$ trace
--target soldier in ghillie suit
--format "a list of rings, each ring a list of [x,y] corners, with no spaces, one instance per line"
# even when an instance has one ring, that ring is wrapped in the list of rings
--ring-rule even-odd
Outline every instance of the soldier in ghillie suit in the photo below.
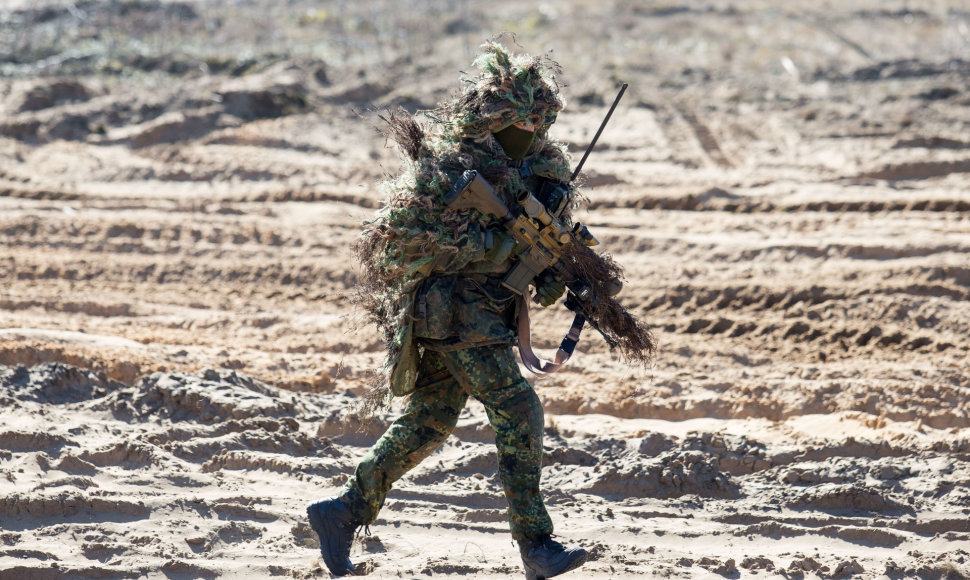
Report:
[[[482,72],[475,78],[465,78],[458,96],[431,112],[427,128],[401,110],[385,116],[387,132],[405,151],[406,172],[385,184],[386,202],[375,218],[367,223],[354,248],[363,270],[357,302],[384,334],[389,354],[375,399],[407,397],[406,409],[369,451],[339,495],[307,506],[310,523],[319,536],[323,559],[335,576],[354,573],[349,554],[355,530],[375,520],[393,483],[428,456],[449,437],[470,395],[482,403],[496,435],[499,472],[508,502],[511,533],[518,542],[527,578],[552,577],[584,564],[588,553],[580,548],[567,549],[551,538],[553,526],[539,493],[544,416],[537,394],[521,375],[513,353],[518,312],[523,297],[502,286],[503,276],[515,262],[516,244],[492,218],[472,209],[449,209],[442,201],[465,170],[476,169],[510,206],[519,191],[537,192],[545,182],[566,183],[570,173],[565,145],[550,140],[546,133],[564,104],[554,77],[559,67],[548,59],[511,55],[498,43],[488,43],[474,63]],[[545,306],[555,303],[565,291],[564,284],[548,274],[535,279],[536,301]],[[570,222],[570,208],[565,208],[560,219]]]

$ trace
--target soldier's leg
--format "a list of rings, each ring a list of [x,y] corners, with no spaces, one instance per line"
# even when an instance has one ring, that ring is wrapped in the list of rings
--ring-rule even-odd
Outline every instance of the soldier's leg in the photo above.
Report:
[[[396,419],[358,465],[341,498],[364,525],[375,521],[393,483],[428,456],[444,442],[453,430],[459,415],[467,401],[467,395],[442,362],[439,352],[426,351],[419,366],[416,390],[410,396],[403,415]]]
[[[540,401],[532,388],[521,375],[510,346],[488,346],[442,354],[445,364],[451,373],[468,393],[483,403],[490,422],[495,432],[500,474],[508,501],[511,533],[516,540],[523,541],[552,533],[553,526],[541,498],[539,488],[541,472],[543,413]]]

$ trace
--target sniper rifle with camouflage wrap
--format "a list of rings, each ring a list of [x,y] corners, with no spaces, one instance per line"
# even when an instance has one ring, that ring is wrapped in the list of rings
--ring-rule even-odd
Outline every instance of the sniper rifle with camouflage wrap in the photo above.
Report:
[[[598,319],[596,306],[602,297],[612,299],[622,288],[621,280],[614,278],[595,284],[575,267],[577,260],[566,257],[575,254],[576,246],[591,247],[600,243],[581,222],[568,229],[560,217],[568,201],[570,187],[579,173],[628,86],[624,83],[581,160],[567,183],[547,182],[539,193],[544,202],[527,190],[516,193],[514,207],[508,207],[499,197],[492,186],[475,170],[466,170],[443,200],[452,209],[474,209],[498,219],[504,230],[516,243],[516,262],[503,279],[502,285],[519,295],[528,296],[528,285],[544,272],[549,271],[570,290],[564,305],[576,315],[572,326],[560,345],[555,362],[536,360],[529,343],[528,301],[524,300],[519,323],[520,346],[525,366],[537,374],[553,373],[566,362],[574,350],[583,326],[587,321],[603,335],[612,348],[618,345],[612,333],[604,331]]]

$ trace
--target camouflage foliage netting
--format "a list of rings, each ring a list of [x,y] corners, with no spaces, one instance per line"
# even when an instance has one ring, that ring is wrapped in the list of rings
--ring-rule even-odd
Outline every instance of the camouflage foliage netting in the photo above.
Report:
[[[560,181],[569,179],[569,162],[565,145],[547,139],[547,131],[564,105],[556,79],[559,65],[546,58],[509,54],[499,43],[489,42],[474,63],[480,72],[476,77],[465,77],[456,96],[425,115],[428,121],[423,124],[402,109],[384,113],[385,134],[402,148],[404,169],[400,175],[383,183],[384,204],[373,219],[367,221],[353,249],[361,265],[361,281],[354,300],[369,322],[376,324],[386,341],[389,354],[369,399],[373,403],[389,400],[389,394],[404,396],[413,389],[419,352],[412,338],[411,314],[415,293],[422,281],[432,273],[446,272],[449,267],[460,267],[464,250],[484,228],[497,225],[474,209],[450,210],[441,201],[456,179],[467,169],[477,169],[495,188],[497,193],[511,206],[515,193],[525,188],[523,181],[492,134],[525,118],[541,119],[529,154],[534,174]],[[612,328],[627,359],[638,360],[655,348],[647,330],[611,299],[604,308],[604,320],[596,321],[601,328]],[[591,271],[620,272],[611,261],[596,265],[597,255],[591,251],[573,259]],[[570,223],[572,206],[564,212],[563,220]],[[622,337],[632,332],[638,339],[625,342]]]

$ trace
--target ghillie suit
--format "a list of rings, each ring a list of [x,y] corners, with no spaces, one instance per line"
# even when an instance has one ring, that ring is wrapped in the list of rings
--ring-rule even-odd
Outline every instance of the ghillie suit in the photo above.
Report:
[[[516,261],[515,243],[495,220],[474,209],[448,209],[443,200],[466,169],[479,171],[508,206],[520,191],[538,192],[548,182],[564,183],[570,175],[565,146],[547,139],[547,131],[564,105],[555,82],[556,64],[540,58],[512,57],[498,44],[489,43],[475,63],[481,71],[477,78],[465,80],[460,94],[431,113],[427,129],[402,110],[384,115],[389,134],[406,153],[404,174],[385,183],[386,204],[366,226],[354,249],[363,269],[355,301],[384,334],[389,352],[381,383],[368,399],[375,406],[394,396],[408,396],[403,411],[365,455],[338,496],[308,505],[309,524],[319,537],[325,564],[336,576],[354,572],[349,556],[354,530],[375,521],[393,483],[427,457],[451,435],[470,396],[481,402],[494,432],[499,475],[509,507],[510,532],[519,545],[527,577],[551,577],[581,565],[589,555],[581,548],[567,549],[550,538],[554,527],[540,495],[544,418],[540,399],[519,371],[512,348],[519,308],[527,298],[502,284],[504,275]],[[613,262],[590,251],[576,251],[563,256],[580,274],[592,277],[596,297],[602,296],[602,304],[613,304],[602,280],[619,279],[620,272]],[[619,312],[635,322],[631,329],[618,326],[605,331],[649,338],[649,333],[620,307]],[[535,279],[536,291],[559,298],[561,290],[546,293],[557,282]],[[565,208],[559,218],[570,223],[570,208]]]
[[[424,127],[402,109],[381,116],[387,124],[386,135],[397,142],[406,155],[404,174],[383,184],[386,204],[366,226],[353,249],[363,270],[355,301],[382,332],[388,348],[386,363],[370,397],[372,403],[386,402],[389,393],[400,397],[412,392],[421,349],[430,346],[437,350],[515,342],[511,324],[505,332],[465,333],[445,345],[431,343],[434,337],[415,335],[415,295],[429,276],[456,272],[497,274],[495,268],[481,264],[485,233],[499,225],[474,209],[451,210],[442,201],[458,177],[467,169],[477,169],[510,207],[515,193],[536,185],[528,180],[541,179],[563,182],[569,180],[569,162],[565,145],[548,139],[547,132],[564,105],[555,80],[559,65],[546,58],[511,56],[497,43],[488,43],[474,63],[481,71],[477,78],[465,78],[458,96],[429,113],[430,126]],[[618,345],[625,359],[644,363],[656,348],[649,331],[594,282],[595,308],[592,321],[614,347]],[[527,157],[530,171],[524,176],[496,139],[495,133],[527,118],[536,121],[535,137]],[[579,245],[567,258],[594,281],[620,279],[623,275],[616,264]],[[560,216],[565,223],[572,223],[570,214],[579,201],[577,194]]]

